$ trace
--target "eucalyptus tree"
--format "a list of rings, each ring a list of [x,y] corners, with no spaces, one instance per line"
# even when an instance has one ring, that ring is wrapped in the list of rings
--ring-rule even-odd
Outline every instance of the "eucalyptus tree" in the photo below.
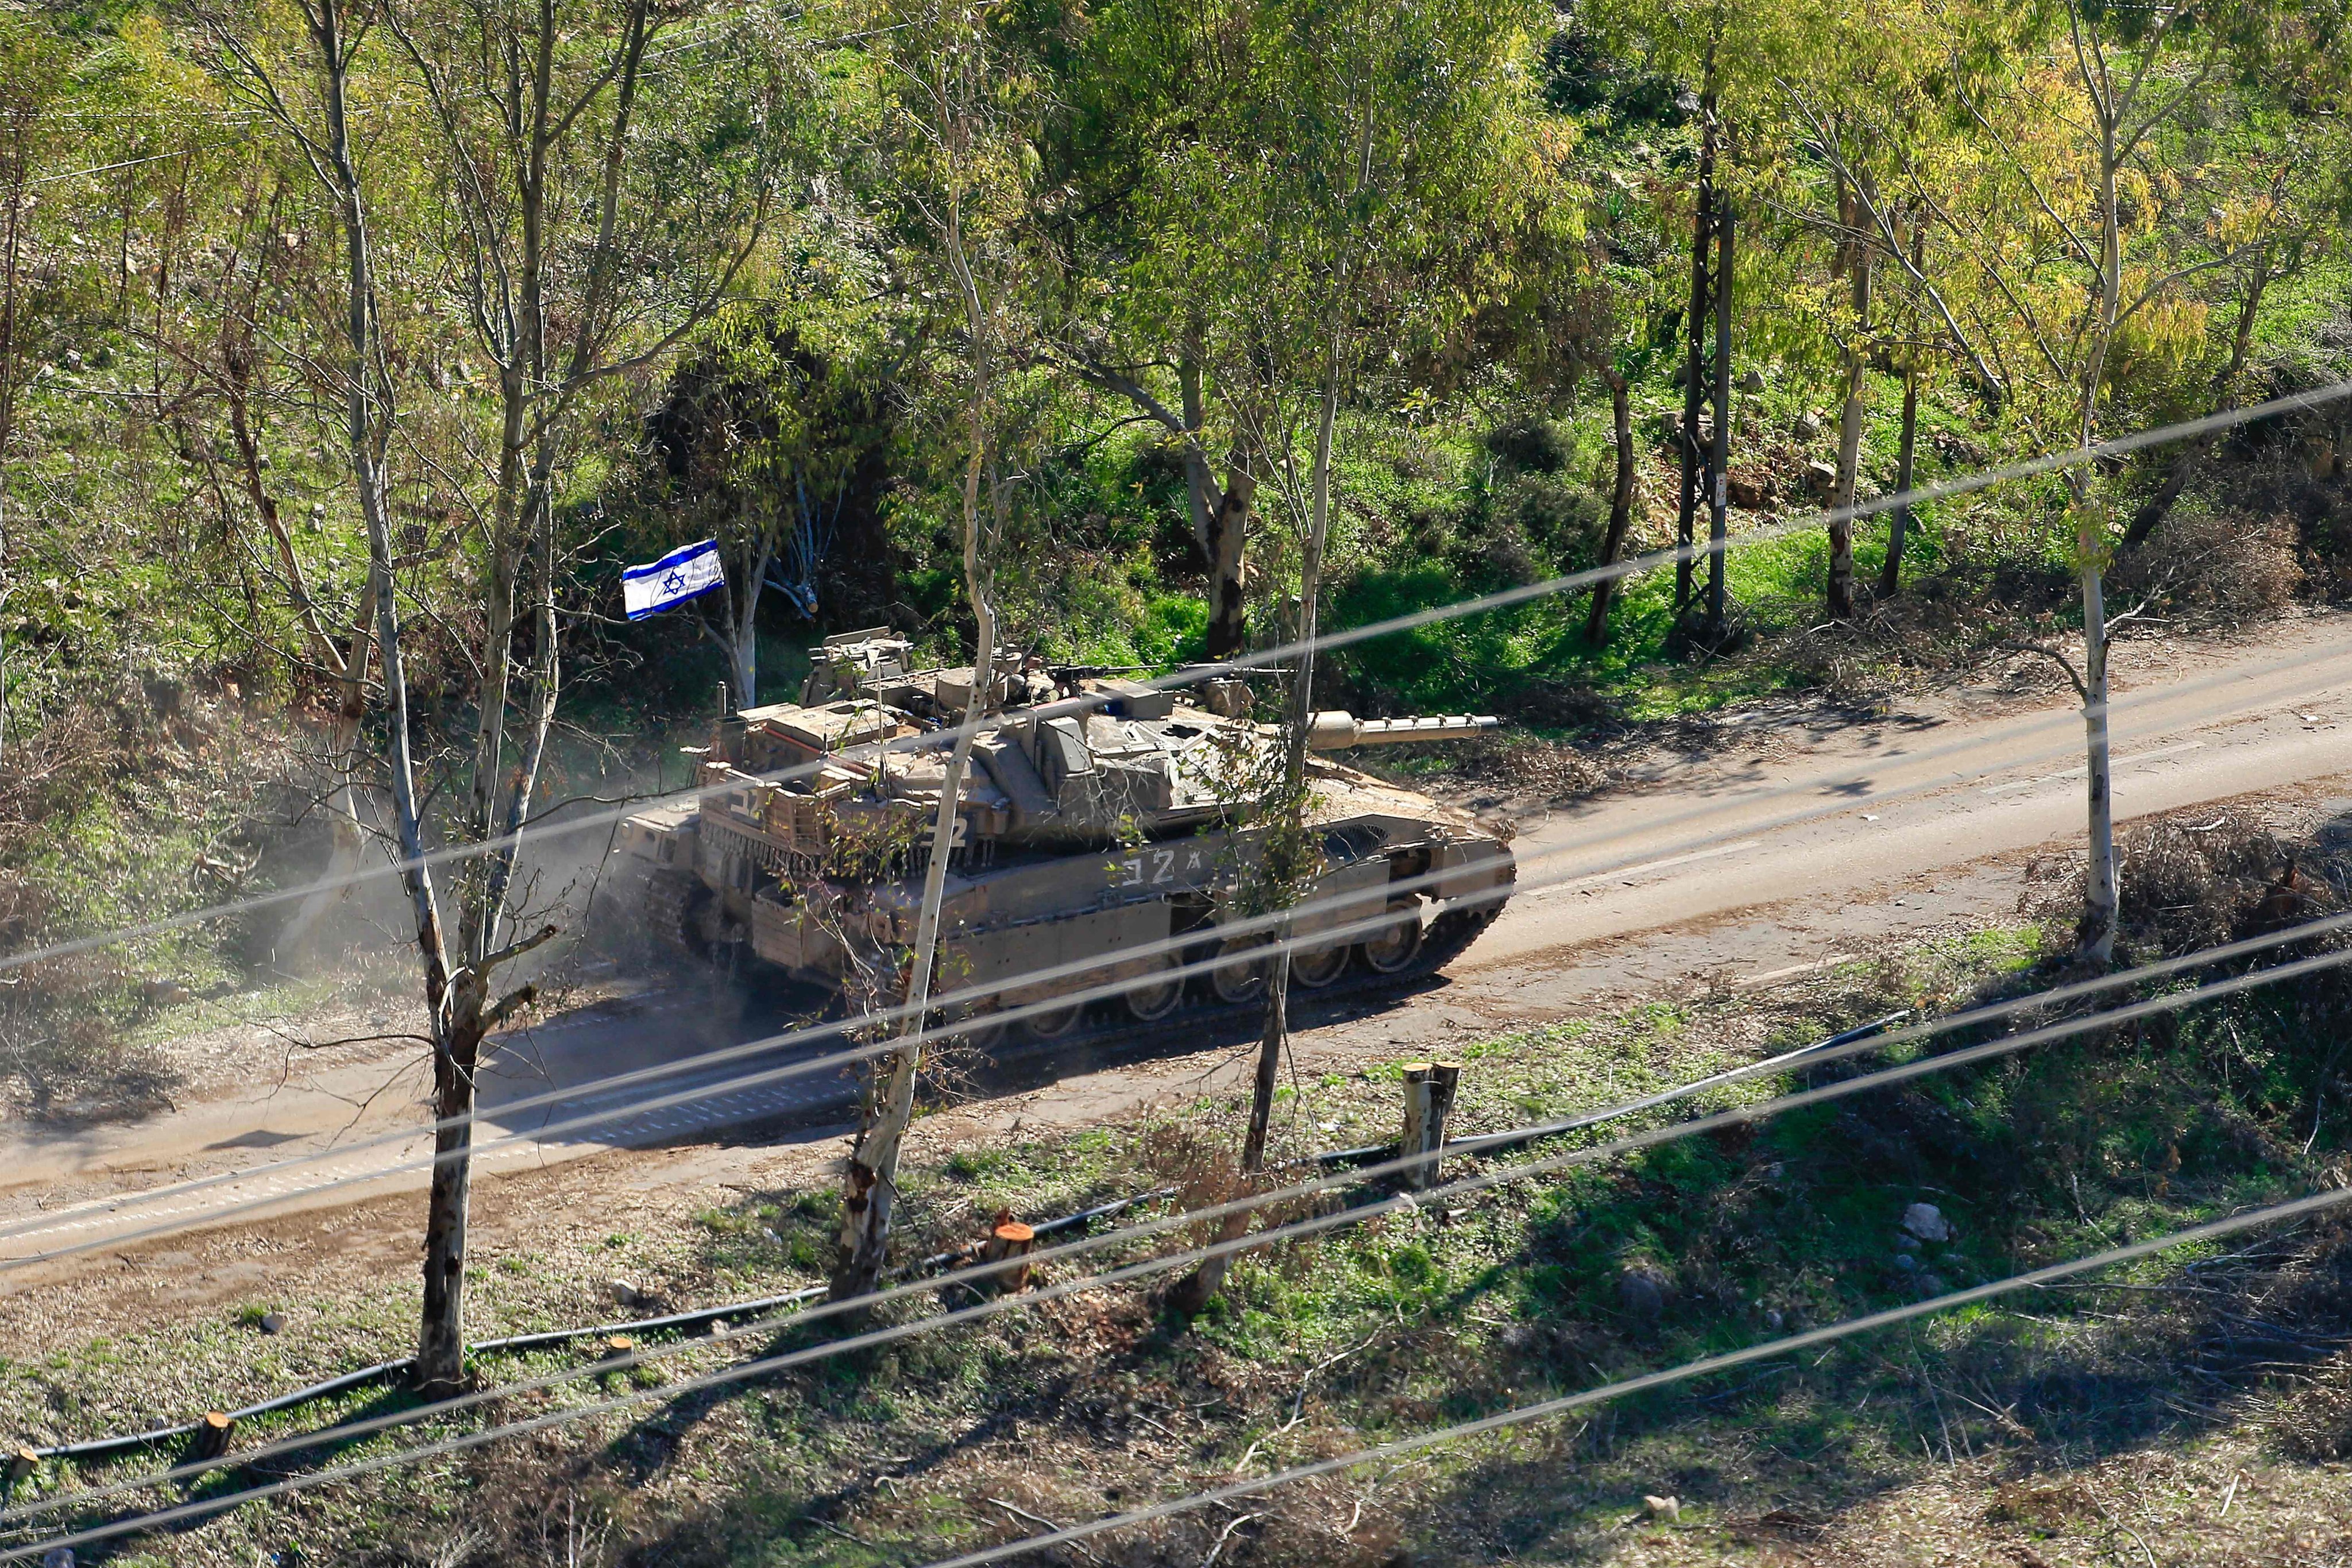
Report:
[[[833,1293],[836,1300],[873,1290],[887,1262],[904,1139],[911,1123],[946,885],[977,722],[999,698],[994,556],[1011,510],[1013,479],[1005,470],[1007,383],[1014,367],[1032,356],[1030,258],[1024,242],[1033,194],[1028,129],[1038,87],[1002,15],[983,0],[894,0],[877,25],[881,42],[870,57],[890,199],[898,209],[903,242],[894,259],[919,298],[932,303],[950,364],[943,380],[953,388],[950,442],[961,458],[957,490],[963,588],[975,622],[973,672],[964,713],[950,744],[929,838],[914,941],[906,957],[904,1044],[874,1063],[864,1096],[859,1131],[847,1165]]]
[[[1234,437],[1290,537],[1276,583],[1296,592],[1281,628],[1298,648],[1289,679],[1281,771],[1255,815],[1265,848],[1263,897],[1274,908],[1293,900],[1317,869],[1305,761],[1340,413],[1414,346],[1453,342],[1467,331],[1475,305],[1509,286],[1508,258],[1482,241],[1529,223],[1576,224],[1581,210],[1569,201],[1548,206],[1567,146],[1544,140],[1525,64],[1532,15],[1473,0],[1292,0],[1254,7],[1224,46],[1237,67],[1226,79],[1214,163],[1184,160],[1184,174],[1156,195],[1214,234],[1227,282],[1196,321],[1234,348],[1222,373],[1234,407]],[[1266,1010],[1239,1169],[1245,1181],[1263,1170],[1287,1021],[1288,951],[1278,926],[1265,969]],[[1170,1300],[1181,1310],[1195,1310],[1220,1289],[1229,1253],[1180,1281]]]
[[[2268,223],[2248,226],[2217,194],[2264,183],[2266,173],[2211,130],[2229,87],[2327,57],[2309,50],[2300,12],[2263,0],[2192,0],[2126,10],[2067,0],[2022,29],[2006,9],[1981,7],[1971,25],[2006,47],[1954,54],[1953,88],[1974,133],[1963,198],[1936,212],[1981,279],[2012,348],[2009,408],[2021,426],[2048,442],[2089,448],[2105,436],[2109,410],[2119,399],[2141,407],[2160,399],[2162,384],[2201,350],[2209,314],[2197,294],[2201,281],[2249,265],[2278,242]],[[2112,637],[2141,611],[2109,612],[2104,574],[2114,551],[2113,484],[2094,463],[2080,460],[2065,468],[2066,515],[2084,622],[2080,659],[2043,642],[2017,645],[2056,661],[2082,698],[2086,745],[2087,863],[2078,949],[2090,963],[2112,959],[2118,902],[2108,723],[2109,658]]]
[[[1873,368],[1895,362],[1906,367],[1906,451],[1916,410],[1916,367],[1933,354],[1949,354],[1976,367],[1979,386],[1999,390],[1970,331],[1953,312],[1950,282],[1930,268],[1916,183],[1931,182],[1958,111],[1940,89],[1954,34],[1944,8],[1900,0],[1865,13],[1803,1],[1789,6],[1737,9],[1726,24],[1738,42],[1714,63],[1726,111],[1738,127],[1733,183],[1753,217],[1743,314],[1758,346],[1833,374],[1839,398],[1836,456],[1828,493],[1826,608],[1832,619],[1854,614],[1853,530]]]
[[[1786,265],[1772,247],[1750,243],[1735,256],[1734,231],[1752,222],[1753,142],[1771,121],[1768,45],[1778,26],[1778,10],[1720,0],[1586,0],[1574,13],[1595,47],[1616,57],[1641,59],[1650,72],[1676,83],[1675,100],[1688,142],[1678,153],[1690,167],[1688,209],[1663,202],[1662,222],[1688,224],[1687,289],[1677,310],[1684,343],[1681,370],[1684,404],[1678,440],[1681,475],[1675,605],[1680,616],[1697,601],[1696,533],[1699,510],[1709,512],[1704,637],[1716,644],[1725,636],[1727,616],[1726,542],[1734,388],[1730,364],[1736,325],[1750,313],[1735,303],[1754,290],[1744,279],[1759,267]],[[1703,435],[1701,411],[1713,406],[1711,439]]]
[[[637,0],[294,0],[287,12],[247,6],[205,14],[220,81],[289,143],[326,196],[339,237],[343,317],[333,372],[342,390],[352,486],[365,526],[383,703],[381,770],[415,928],[433,1049],[436,1152],[425,1229],[425,1293],[415,1379],[435,1391],[461,1380],[473,1089],[487,1038],[536,999],[528,983],[497,994],[499,973],[556,933],[552,923],[528,929],[529,880],[517,879],[520,831],[530,825],[561,686],[562,615],[572,572],[558,515],[583,416],[601,390],[666,353],[718,304],[757,240],[769,202],[762,125],[778,112],[758,58],[747,50],[715,71],[734,35],[722,26],[704,37],[714,53],[690,70],[663,47],[687,14]],[[455,777],[427,780],[407,685],[402,552],[393,520],[394,471],[429,466],[462,511],[472,600],[457,619],[475,628],[476,720]],[[385,321],[389,268],[376,230],[386,211],[407,216],[400,265],[462,321],[490,368],[490,387],[431,396],[399,373],[417,347]],[[441,843],[475,848],[444,884],[425,858]]]

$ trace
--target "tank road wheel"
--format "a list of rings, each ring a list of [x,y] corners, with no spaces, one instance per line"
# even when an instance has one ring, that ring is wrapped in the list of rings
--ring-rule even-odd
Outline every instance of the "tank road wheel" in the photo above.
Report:
[[[1070,1003],[1030,1015],[1024,1021],[1028,1031],[1039,1040],[1053,1040],[1064,1037],[1074,1032],[1083,1019],[1085,1005],[1080,1003]]]
[[[1368,968],[1379,974],[1393,975],[1411,966],[1422,949],[1423,931],[1418,899],[1405,899],[1391,905],[1395,921],[1369,937],[1358,946]]]
[[[1264,938],[1226,939],[1217,949],[1217,963],[1211,973],[1211,987],[1217,999],[1229,1005],[1252,1002],[1261,996],[1266,988],[1268,962],[1261,950],[1266,945]]]
[[[1350,950],[1347,944],[1330,944],[1318,947],[1305,947],[1294,951],[1290,962],[1291,979],[1299,986],[1311,990],[1325,988],[1338,981],[1345,972],[1349,961]]]
[[[1166,973],[1181,966],[1177,954],[1168,953],[1156,962],[1157,975],[1139,981],[1126,991],[1123,999],[1128,1011],[1136,1021],[1150,1023],[1165,1018],[1177,1010],[1183,999],[1182,981]]]
[[[1003,1039],[1009,1026],[994,1010],[966,1009],[952,1005],[936,1016],[940,1026],[953,1032],[946,1042],[984,1055],[991,1053]]]

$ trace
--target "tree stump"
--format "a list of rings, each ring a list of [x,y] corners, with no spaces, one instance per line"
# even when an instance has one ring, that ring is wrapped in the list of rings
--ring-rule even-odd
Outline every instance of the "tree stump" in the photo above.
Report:
[[[191,1458],[197,1460],[219,1459],[226,1453],[236,1424],[232,1417],[222,1412],[215,1411],[206,1414],[199,1423],[194,1440]]]
[[[1003,1263],[1006,1267],[983,1277],[989,1288],[997,1294],[1016,1293],[1028,1288],[1030,1266],[1025,1259],[1034,1244],[1034,1229],[1026,1224],[1005,1217],[996,1222],[982,1249],[982,1263]]]

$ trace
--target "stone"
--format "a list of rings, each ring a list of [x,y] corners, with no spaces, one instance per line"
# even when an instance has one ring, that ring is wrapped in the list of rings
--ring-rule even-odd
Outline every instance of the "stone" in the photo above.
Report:
[[[1769,1330],[1777,1332],[1780,1331],[1785,1326],[1784,1314],[1776,1308],[1765,1312],[1765,1321]]]
[[[1811,410],[1806,410],[1800,415],[1793,426],[1793,433],[1800,441],[1811,441],[1819,437],[1823,432],[1825,426],[1822,417]]]
[[[1898,1251],[1906,1254],[1918,1252],[1921,1245],[1919,1239],[1906,1231],[1899,1233],[1895,1244]]]
[[[1951,1289],[1942,1277],[1933,1272],[1924,1272],[1917,1277],[1916,1287],[1922,1300],[1945,1295]]]
[[[258,1321],[258,1327],[265,1335],[277,1335],[284,1330],[285,1321],[281,1314],[272,1311],[264,1313]]]
[[[1949,1242],[1953,1234],[1951,1226],[1936,1205],[1924,1202],[1915,1202],[1906,1207],[1901,1221],[1901,1229],[1922,1241],[1937,1243]]]
[[[42,1568],[76,1568],[76,1553],[69,1548],[60,1547],[52,1549],[44,1554],[42,1560]]]
[[[1745,394],[1759,394],[1766,390],[1766,381],[1760,372],[1752,367],[1743,374],[1738,382],[1738,390]]]
[[[645,1298],[630,1280],[615,1278],[608,1282],[608,1291],[616,1305],[628,1309],[635,1309],[644,1305]]]
[[[1643,1506],[1649,1518],[1655,1522],[1672,1524],[1679,1522],[1679,1499],[1674,1496],[1660,1497],[1645,1494],[1643,1498]]]
[[[1777,503],[1776,489],[1769,479],[1759,479],[1754,476],[1733,473],[1727,477],[1727,485],[1728,500],[1733,506],[1750,510],[1767,510]]]
[[[1836,470],[1833,465],[1815,458],[1806,464],[1806,480],[1808,489],[1814,494],[1826,496],[1835,488]]]
[[[1899,1270],[1906,1272],[1916,1270],[1918,1267],[1918,1259],[1908,1252],[1898,1252],[1894,1258],[1895,1267]]]
[[[1632,1268],[1621,1273],[1618,1282],[1618,1295],[1621,1308],[1627,1316],[1644,1325],[1654,1323],[1664,1313],[1667,1300],[1666,1284],[1654,1271],[1644,1268]]]

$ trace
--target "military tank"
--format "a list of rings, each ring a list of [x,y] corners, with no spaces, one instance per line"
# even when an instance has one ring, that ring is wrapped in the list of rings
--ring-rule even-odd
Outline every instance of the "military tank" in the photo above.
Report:
[[[1049,1040],[1079,1027],[1088,992],[1117,985],[1120,1008],[1140,1024],[1169,1020],[1188,1005],[1242,1005],[1264,994],[1271,932],[1228,929],[1278,902],[1293,910],[1291,984],[1311,993],[1342,981],[1427,972],[1457,953],[1494,920],[1513,889],[1514,858],[1503,839],[1465,814],[1339,763],[1329,753],[1365,746],[1467,739],[1497,725],[1483,715],[1364,720],[1339,710],[1315,714],[1307,738],[1307,854],[1289,853],[1284,897],[1270,892],[1266,829],[1249,818],[1281,766],[1281,728],[1251,721],[1247,683],[1222,674],[1171,691],[1098,671],[1006,655],[984,676],[974,668],[915,669],[907,640],[880,630],[844,634],[815,648],[799,701],[740,710],[694,749],[698,795],[626,819],[614,846],[656,937],[683,952],[764,963],[870,1006],[901,997],[948,756],[945,731],[961,721],[975,682],[987,679],[987,709],[959,795],[931,994],[969,1037],[992,1042],[992,1013],[1021,1006],[1028,1031]],[[1189,983],[1177,970],[1206,961]]]

